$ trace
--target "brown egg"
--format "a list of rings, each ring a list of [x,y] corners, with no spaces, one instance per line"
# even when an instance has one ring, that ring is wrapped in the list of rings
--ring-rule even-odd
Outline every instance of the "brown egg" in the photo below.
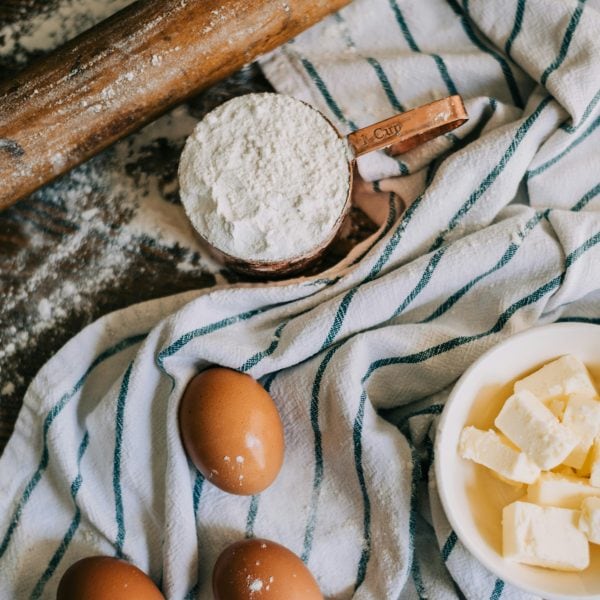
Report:
[[[250,539],[237,542],[227,547],[220,555],[214,567],[212,580],[214,600],[324,600],[315,580],[300,558],[280,544],[264,539]]]
[[[274,481],[282,465],[284,452],[284,440],[282,423],[272,398],[258,382],[248,375],[230,369],[218,367],[209,369],[193,377],[185,391],[179,407],[179,422],[183,444],[190,459],[207,480],[226,492],[243,495],[251,495],[263,491]]]
[[[93,556],[77,561],[65,572],[60,581],[57,593],[57,600],[164,600],[164,597],[152,580],[141,570],[126,561],[104,556]]]

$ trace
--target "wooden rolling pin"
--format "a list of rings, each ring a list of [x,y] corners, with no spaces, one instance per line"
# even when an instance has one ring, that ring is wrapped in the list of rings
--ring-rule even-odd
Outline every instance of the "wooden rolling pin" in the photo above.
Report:
[[[19,200],[163,113],[170,107],[234,72],[260,55],[284,43],[330,13],[347,4],[350,0],[139,0],[83,34],[0,86],[0,210]]]

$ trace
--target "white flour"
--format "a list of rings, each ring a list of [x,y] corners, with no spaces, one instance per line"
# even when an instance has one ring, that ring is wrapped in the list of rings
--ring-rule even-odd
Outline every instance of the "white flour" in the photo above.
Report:
[[[247,260],[276,261],[300,256],[321,245],[330,235],[343,210],[349,187],[348,151],[346,143],[320,113],[298,100],[277,94],[249,94],[231,100],[211,112],[200,122],[187,142],[182,155],[179,172],[181,198],[189,218],[202,236],[215,247],[230,255]]]

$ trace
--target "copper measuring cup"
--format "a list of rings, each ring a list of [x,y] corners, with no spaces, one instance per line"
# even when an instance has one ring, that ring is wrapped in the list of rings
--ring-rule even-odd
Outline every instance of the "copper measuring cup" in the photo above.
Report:
[[[342,209],[328,236],[310,251],[291,258],[279,260],[251,260],[233,256],[216,247],[199,233],[215,256],[232,269],[245,274],[266,277],[281,277],[296,274],[314,264],[322,255],[338,233],[351,207],[351,198],[353,174],[356,158],[367,153],[385,148],[391,156],[403,153],[458,127],[469,119],[461,97],[456,94],[396,115],[351,133],[345,137],[351,156],[348,162],[348,192]],[[340,138],[345,138],[323,114],[323,123],[332,127]]]

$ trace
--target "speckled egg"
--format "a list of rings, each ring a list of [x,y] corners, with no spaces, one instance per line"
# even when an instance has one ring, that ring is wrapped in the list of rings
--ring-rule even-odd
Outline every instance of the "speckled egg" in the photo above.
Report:
[[[298,556],[280,544],[264,539],[250,539],[237,542],[227,547],[218,558],[213,571],[213,592],[215,600],[323,600],[323,597],[313,576]]]
[[[251,495],[263,491],[274,481],[283,463],[284,449],[284,439],[283,428],[278,411],[271,397],[259,383],[248,375],[226,368],[217,367],[206,370],[192,378],[185,391],[179,407],[179,424],[183,444],[190,459],[207,480],[226,492],[242,495]]]
[[[57,600],[164,600],[164,597],[152,580],[142,571],[133,565],[123,560],[105,556],[91,556],[78,561],[69,567],[60,580],[57,592]]]

